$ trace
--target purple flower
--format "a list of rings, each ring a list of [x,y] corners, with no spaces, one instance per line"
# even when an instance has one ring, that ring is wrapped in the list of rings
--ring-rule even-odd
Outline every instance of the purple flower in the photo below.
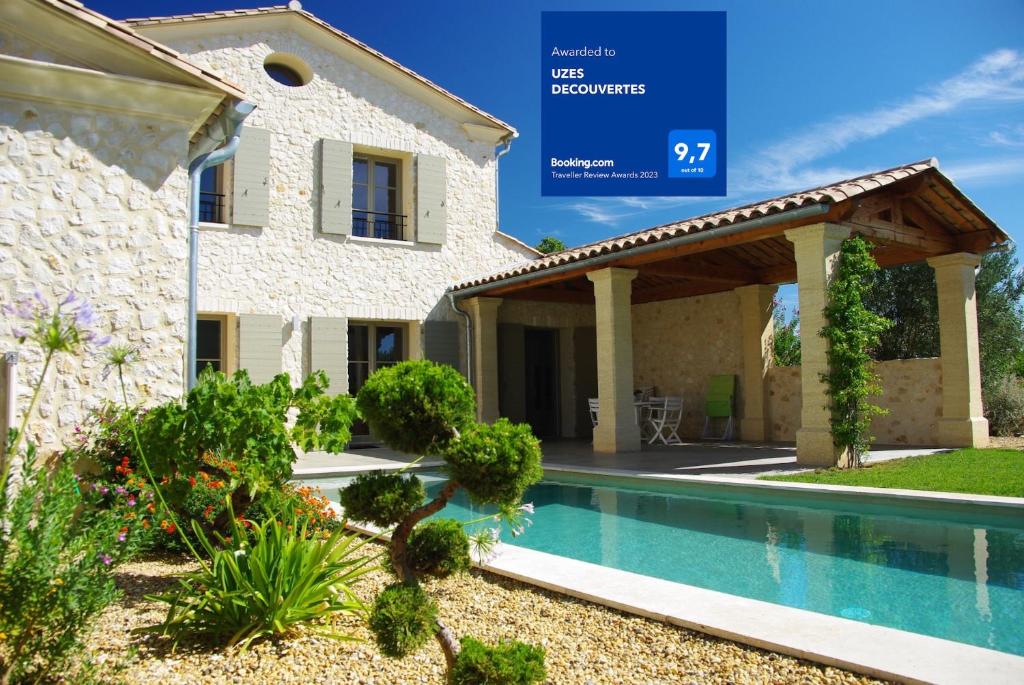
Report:
[[[126,539],[126,533],[122,532],[118,535],[118,538],[117,538],[119,542],[124,542]]]
[[[122,486],[118,485],[115,489],[115,493],[118,495],[122,495],[126,494],[127,490]]]
[[[104,565],[110,566],[113,560],[111,556],[107,554],[103,553],[99,553],[98,557]]]
[[[96,320],[96,315],[91,305],[87,300],[83,300],[79,305],[75,313],[75,324],[83,328],[93,325]]]
[[[65,297],[60,302],[61,306],[67,305],[72,303],[76,301],[77,297],[74,291],[69,291]]]
[[[127,505],[130,507],[135,507],[136,503],[136,500],[134,496],[130,496],[128,500],[127,501]]]
[[[98,489],[101,495],[107,495],[109,492],[109,488],[106,486],[101,485]]]

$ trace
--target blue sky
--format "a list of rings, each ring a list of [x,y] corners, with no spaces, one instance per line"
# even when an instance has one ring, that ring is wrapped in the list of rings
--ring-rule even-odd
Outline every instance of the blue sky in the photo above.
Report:
[[[577,2],[465,0],[366,2],[304,0],[303,7],[518,128],[520,136],[501,163],[501,229],[533,244],[545,235],[557,235],[571,246],[877,169],[935,156],[946,173],[1016,240],[1024,240],[1024,4],[1021,0],[808,2],[769,0],[738,2],[677,2],[589,0]],[[724,10],[728,12],[728,77],[729,197],[720,198],[541,198],[539,170],[540,141],[540,12],[546,10]],[[256,5],[228,0],[153,0],[143,3],[114,0],[86,0],[90,7],[114,17],[173,14]],[[618,135],[623,122],[609,123],[608,135]]]

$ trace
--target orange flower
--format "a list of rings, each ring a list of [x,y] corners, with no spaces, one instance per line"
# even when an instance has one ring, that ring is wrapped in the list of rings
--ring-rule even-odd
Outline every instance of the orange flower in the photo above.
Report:
[[[195,487],[197,482],[195,477],[194,476],[190,476],[188,480],[189,482],[190,487]]]

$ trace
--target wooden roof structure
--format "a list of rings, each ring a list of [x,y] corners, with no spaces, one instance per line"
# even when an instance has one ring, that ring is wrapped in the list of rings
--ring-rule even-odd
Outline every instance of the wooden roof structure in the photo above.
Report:
[[[715,293],[753,284],[791,283],[797,278],[793,246],[784,236],[787,229],[823,222],[841,224],[875,244],[875,258],[882,267],[920,261],[933,256],[958,252],[980,253],[1010,241],[1009,237],[939,170],[937,160],[929,159],[807,190],[621,236],[523,262],[515,267],[462,282],[451,288],[456,297],[479,296],[586,304],[594,302],[593,287],[586,277],[587,272],[614,266],[638,270],[632,289],[633,304]]]

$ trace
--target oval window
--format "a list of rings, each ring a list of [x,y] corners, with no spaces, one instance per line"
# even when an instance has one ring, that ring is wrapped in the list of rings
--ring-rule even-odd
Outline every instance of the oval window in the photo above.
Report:
[[[308,83],[312,77],[312,70],[305,62],[296,56],[283,53],[273,53],[264,60],[264,68],[269,77],[283,85],[291,87],[299,87]]]

